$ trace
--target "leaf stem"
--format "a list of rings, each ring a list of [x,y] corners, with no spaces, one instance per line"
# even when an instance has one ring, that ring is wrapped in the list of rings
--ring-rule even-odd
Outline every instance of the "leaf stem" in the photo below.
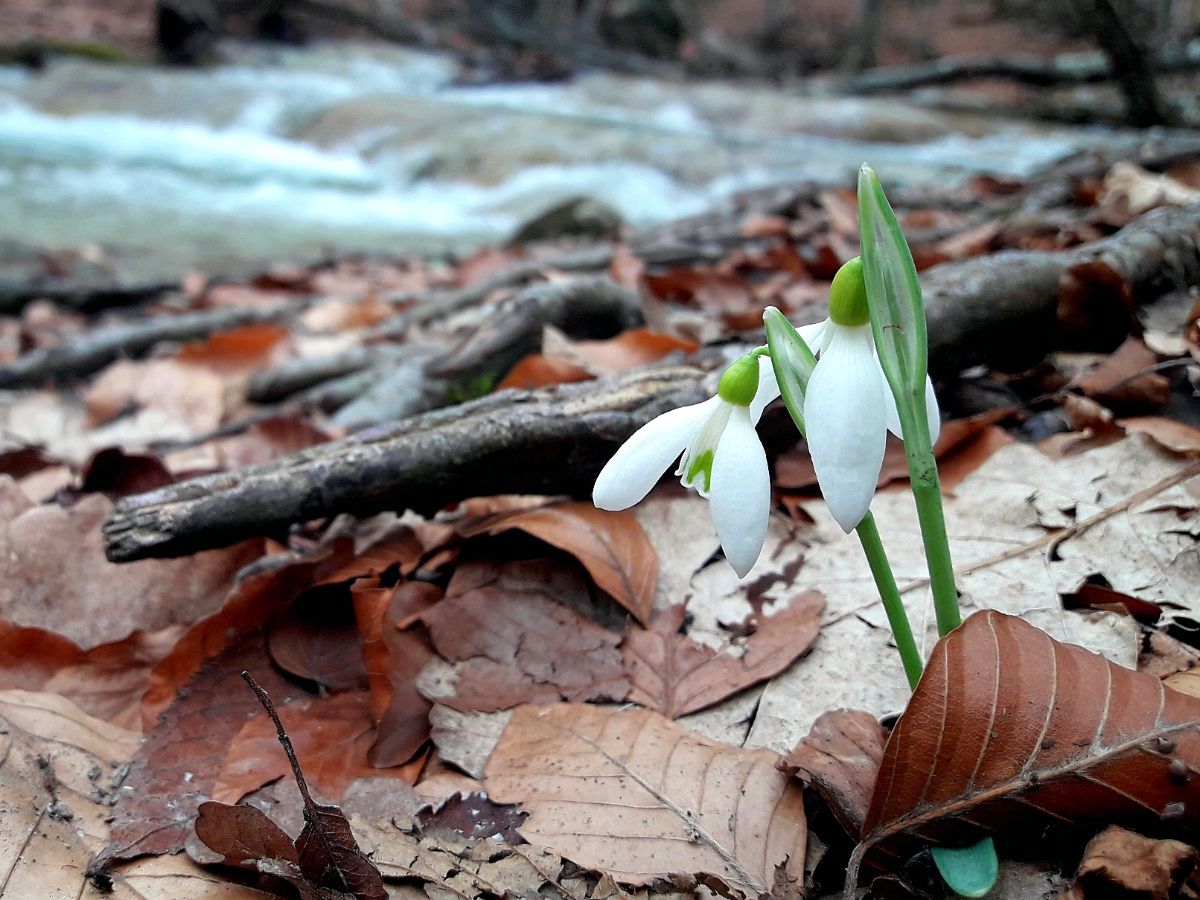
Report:
[[[930,580],[939,635],[944,636],[962,623],[952,562],[946,532],[939,476],[928,424],[923,386],[913,392],[908,404],[898,404],[912,491],[914,496]]]
[[[856,530],[885,610],[910,687],[914,691],[922,673],[923,666],[920,654],[914,639],[911,626],[872,513],[868,511]]]

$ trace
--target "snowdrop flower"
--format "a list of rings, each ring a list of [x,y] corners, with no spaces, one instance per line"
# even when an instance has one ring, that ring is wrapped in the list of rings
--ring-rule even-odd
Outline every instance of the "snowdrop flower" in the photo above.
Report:
[[[710,501],[711,516],[727,559],[740,578],[745,576],[757,561],[766,536],[770,506],[770,485],[766,455],[754,428],[765,406],[778,393],[769,358],[757,350],[733,363],[720,378],[717,395],[704,402],[666,412],[642,427],[623,444],[598,475],[592,498],[597,507],[609,510],[623,510],[642,500],[674,460],[683,454],[676,472],[685,487],[693,488]]]
[[[887,431],[902,437],[895,400],[881,368],[872,334],[861,258],[847,262],[835,276],[830,291],[830,316],[823,322],[797,329],[818,359],[805,391],[803,413],[807,442],[820,489],[832,516],[847,534],[864,518],[874,495],[884,455]],[[925,397],[931,437],[936,442],[940,426],[937,403],[930,380],[926,377]]]

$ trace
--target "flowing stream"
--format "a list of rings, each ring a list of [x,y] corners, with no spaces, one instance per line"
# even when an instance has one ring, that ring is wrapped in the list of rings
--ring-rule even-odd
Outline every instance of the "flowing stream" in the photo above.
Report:
[[[61,60],[39,73],[0,67],[0,245],[53,249],[93,245],[139,270],[167,273],[198,265],[212,270],[313,257],[328,250],[381,252],[459,250],[504,239],[521,220],[566,197],[588,194],[608,202],[638,228],[709,210],[739,190],[810,178],[848,184],[857,164],[868,159],[886,180],[918,182],[953,180],[978,171],[1020,176],[1106,136],[1101,132],[938,113],[894,100],[858,100],[726,83],[677,83],[593,72],[565,84],[459,85],[450,57],[376,45],[332,44],[293,51],[232,45],[223,65],[193,71]]]

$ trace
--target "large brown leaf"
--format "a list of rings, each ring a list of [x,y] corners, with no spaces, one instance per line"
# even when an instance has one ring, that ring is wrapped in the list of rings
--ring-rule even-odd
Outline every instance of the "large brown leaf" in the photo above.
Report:
[[[791,599],[787,607],[767,617],[762,611],[762,600],[756,601],[754,612],[744,625],[748,634],[719,651],[693,641],[679,632],[685,615],[682,605],[657,612],[649,629],[630,629],[621,651],[632,685],[628,699],[675,718],[706,708],[750,686],[780,673],[806,651],[817,636],[825,598],[817,591],[806,591]]]
[[[859,862],[878,864],[915,848],[918,839],[963,841],[987,829],[1010,841],[1044,836],[1046,826],[1074,827],[1100,822],[1193,830],[1200,824],[1200,699],[1169,690],[1155,677],[1120,667],[1078,646],[1060,643],[1021,619],[989,610],[977,613],[937,645],[922,680],[888,741],[850,878],[853,884]]]
[[[519,830],[530,843],[548,848],[583,865],[607,872],[622,882],[643,884],[672,873],[691,875],[700,883],[720,882],[738,894],[796,897],[803,884],[807,829],[800,787],[775,768],[779,756],[768,750],[744,750],[701,737],[648,710],[620,711],[579,704],[518,707],[487,765],[487,788],[493,802],[520,803],[532,816]]]
[[[437,652],[453,665],[453,691],[426,695],[460,712],[479,711],[492,712],[524,703],[558,700],[620,700],[630,690],[617,647],[621,637],[565,604],[583,605],[588,595],[585,580],[571,561],[538,560],[498,565],[481,562],[464,564],[456,571],[443,600],[422,614]]]
[[[827,804],[841,825],[853,836],[858,837],[867,810],[883,753],[885,738],[882,727],[874,715],[862,710],[839,709],[826,712],[817,719],[810,732],[781,763],[781,769],[795,774],[807,785],[812,786]]]
[[[597,584],[640,621],[646,622],[654,599],[658,568],[657,556],[644,531],[632,513],[603,511],[586,502],[567,502],[532,508],[522,508],[498,513],[464,525],[461,530],[465,537],[481,534],[493,535],[511,529],[519,529],[576,557]]]

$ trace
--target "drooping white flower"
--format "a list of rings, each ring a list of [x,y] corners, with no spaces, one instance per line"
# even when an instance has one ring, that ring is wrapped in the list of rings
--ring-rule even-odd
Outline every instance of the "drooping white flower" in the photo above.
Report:
[[[895,399],[883,373],[876,351],[869,321],[861,262],[856,259],[847,263],[838,272],[831,287],[830,315],[825,321],[797,329],[818,360],[804,391],[803,416],[805,434],[820,490],[833,517],[847,534],[854,529],[867,513],[876,488],[884,456],[887,431],[902,437]],[[938,407],[931,383],[926,377],[925,401],[931,440],[936,441],[940,427]]]
[[[766,454],[754,428],[773,390],[778,394],[768,357],[749,353],[730,366],[722,376],[717,395],[701,403],[669,411],[641,427],[617,451],[599,474],[592,494],[596,507],[611,510],[626,509],[643,499],[675,459],[681,457],[677,473],[685,487],[693,488],[710,501],[711,515],[726,558],[740,577],[744,577],[757,561],[765,539],[770,508],[770,485]]]

